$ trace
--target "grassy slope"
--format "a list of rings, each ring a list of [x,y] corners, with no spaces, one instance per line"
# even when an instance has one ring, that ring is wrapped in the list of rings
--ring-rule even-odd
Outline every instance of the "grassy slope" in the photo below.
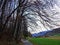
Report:
[[[30,39],[31,42],[36,45],[60,45],[60,38],[59,40],[54,38],[53,36],[54,39],[50,38],[34,38]]]

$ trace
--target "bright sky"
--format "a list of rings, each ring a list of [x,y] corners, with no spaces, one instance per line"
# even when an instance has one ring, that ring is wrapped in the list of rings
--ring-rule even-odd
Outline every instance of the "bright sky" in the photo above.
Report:
[[[45,28],[44,27],[43,24],[41,24],[41,22],[39,21],[36,22],[39,25],[35,27],[32,27],[32,29],[28,27],[28,31],[31,32],[31,34],[38,33],[38,32],[47,31],[47,29]],[[53,6],[53,8],[50,9],[55,13],[55,12],[59,12],[56,14],[56,16],[54,16],[55,18],[59,18],[59,19],[55,19],[55,20],[59,20],[60,21],[60,5],[59,4],[60,4],[60,0],[56,0],[56,2],[55,2],[56,4]],[[39,17],[38,16],[36,16],[36,19],[39,19]],[[57,28],[60,27],[60,26],[57,27],[55,26],[53,28]],[[49,27],[47,27],[48,28],[48,30],[52,30]],[[48,13],[51,14],[50,12],[52,11],[49,12],[49,10],[47,10]],[[60,22],[57,22],[58,24],[60,24]],[[34,29],[32,30],[32,29]],[[32,17],[33,17],[33,16]],[[33,25],[33,24],[32,24]]]

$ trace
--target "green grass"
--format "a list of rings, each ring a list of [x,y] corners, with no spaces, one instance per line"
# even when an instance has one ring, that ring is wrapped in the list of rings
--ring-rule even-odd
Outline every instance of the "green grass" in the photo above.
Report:
[[[31,38],[30,40],[33,44],[38,45],[60,45],[60,40],[56,39],[52,39],[46,38]]]

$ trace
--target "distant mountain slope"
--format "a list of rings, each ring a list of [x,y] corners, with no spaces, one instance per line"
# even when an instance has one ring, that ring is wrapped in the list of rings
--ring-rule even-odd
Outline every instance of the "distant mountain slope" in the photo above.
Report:
[[[57,29],[54,29],[50,31],[45,31],[37,33],[32,34],[32,37],[36,37],[43,36],[52,36],[60,33],[60,28],[55,28]]]
[[[46,33],[45,35],[47,36],[51,35],[49,36],[55,35],[60,33],[60,28],[55,28],[57,29],[53,29],[52,31]]]

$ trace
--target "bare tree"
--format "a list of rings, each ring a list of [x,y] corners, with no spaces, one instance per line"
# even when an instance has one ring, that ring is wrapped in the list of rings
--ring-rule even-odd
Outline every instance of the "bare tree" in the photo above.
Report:
[[[2,34],[1,35],[4,34],[4,31],[6,31],[7,30],[7,32],[10,32],[10,35],[12,35],[12,38],[14,38],[14,39],[19,40],[21,41],[21,38],[23,38],[23,35],[27,34],[28,27],[30,26],[30,27],[33,31],[36,31],[32,28],[33,27],[35,28],[35,26],[37,26],[38,24],[36,23],[37,22],[37,19],[35,17],[31,18],[31,15],[33,16],[33,15],[36,16],[37,15],[40,18],[38,19],[43,25],[45,28],[48,28],[46,26],[50,27],[51,28],[53,27],[52,25],[54,25],[54,26],[60,26],[58,24],[55,23],[54,19],[56,19],[54,17],[51,16],[54,15],[53,13],[52,15],[48,14],[44,9],[46,9],[47,7],[50,8],[50,7],[53,7],[53,3],[50,1],[50,2],[46,1],[46,4],[42,3],[40,0],[32,1],[31,2],[29,0],[4,0],[3,1],[1,0],[1,4],[0,4],[0,10],[3,10],[0,12],[1,14],[0,14],[0,20],[1,21],[0,24],[1,26],[0,26],[1,28],[0,29],[2,30]],[[3,15],[6,15],[6,17],[3,18]],[[33,25],[30,24],[33,23]],[[3,19],[5,19],[5,21]],[[28,22],[30,23],[28,24]],[[12,6],[12,5],[14,5]],[[13,6],[15,6],[13,7]],[[46,6],[48,6],[46,7]],[[6,11],[6,10],[8,10]],[[7,13],[9,13],[7,14]],[[3,22],[5,22],[3,23]],[[47,3],[48,3],[48,4]],[[47,5],[46,4],[47,4]],[[12,27],[11,27],[12,26]]]
[[[54,21],[54,20],[59,18],[56,17],[52,17],[54,16],[55,16],[56,13],[52,14],[54,13],[50,14],[52,13],[49,14],[50,13],[45,11],[48,10],[48,9],[52,12],[53,12],[51,9],[52,7],[53,9],[54,4],[53,6],[53,2],[55,1],[51,0],[49,2],[46,0],[45,5],[41,0],[38,0],[34,1],[34,2],[33,6],[28,9],[31,9],[32,13],[33,11],[35,16],[35,14],[38,15],[40,17],[40,21],[47,30],[47,27],[52,28],[55,26],[60,26],[58,23],[55,23],[59,21]],[[47,10],[45,10],[45,9],[46,9]],[[50,8],[50,7],[51,7],[51,8]],[[52,16],[52,15],[53,15],[53,16]]]
[[[24,33],[22,31],[24,31],[24,29],[27,30],[27,28],[24,23],[25,22],[24,12],[25,12],[25,10],[28,7],[32,6],[30,5],[30,2],[28,0],[17,0],[18,4],[16,4],[16,8],[11,7],[11,5],[15,5],[14,3],[15,3],[16,1],[14,0],[14,2],[12,3],[12,0],[11,1],[9,0],[7,1],[7,0],[4,0],[2,3],[4,2],[3,6],[1,8],[2,9],[2,14],[1,14],[1,24],[3,22],[2,19],[3,19],[3,14],[6,15],[4,12],[8,13],[5,10],[5,9],[9,12],[8,15],[5,17],[5,22],[1,26],[2,26],[2,28],[0,28],[2,30],[2,34],[1,35],[4,34],[4,31],[6,31],[7,30],[9,32],[6,28],[9,28],[10,30],[11,31],[10,27],[11,28],[11,25],[13,24],[13,28],[12,29],[13,31],[12,31],[12,36],[17,40],[19,40],[19,38],[22,38],[22,34]],[[14,19],[12,17],[13,14],[15,14],[16,15],[16,17],[14,17]],[[7,10],[8,7],[10,10]],[[6,7],[5,7],[5,3],[6,3]],[[14,20],[12,21],[12,19]],[[7,5],[7,4],[9,4]],[[12,10],[12,9],[14,9]],[[15,13],[15,12],[17,12]],[[2,5],[2,4],[1,4]],[[3,10],[4,9],[4,10]],[[26,28],[25,27],[26,27]],[[24,29],[23,28],[24,28]]]

